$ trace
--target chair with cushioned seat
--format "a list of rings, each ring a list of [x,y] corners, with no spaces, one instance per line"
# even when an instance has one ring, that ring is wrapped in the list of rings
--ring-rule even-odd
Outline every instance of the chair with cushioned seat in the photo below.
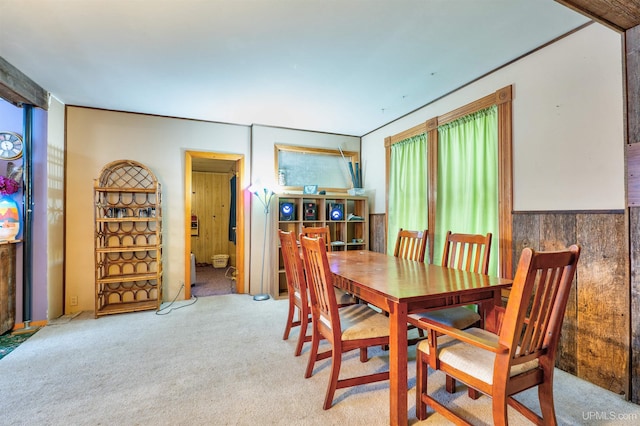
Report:
[[[300,254],[297,240],[294,233],[278,230],[288,290],[289,307],[283,340],[287,340],[291,331],[292,327],[300,326],[298,339],[295,351],[295,356],[300,356],[304,342],[311,342],[311,335],[307,335],[308,324],[311,322],[311,312],[308,291],[305,279],[303,263]],[[336,298],[340,307],[355,304],[356,300],[346,293],[339,289],[335,288]]]
[[[304,342],[311,341],[311,336],[307,334],[308,325],[310,321],[310,311],[308,293],[305,280],[303,264],[299,254],[299,249],[294,232],[289,232],[278,230],[288,290],[288,295],[289,303],[287,320],[284,333],[283,340],[287,340],[292,327],[298,326],[300,327],[297,345],[295,351],[295,356],[300,356]],[[296,312],[298,316],[298,320],[294,320]]]
[[[448,230],[443,251],[442,266],[485,274],[485,276],[488,272],[492,234],[488,233],[485,235],[475,234],[453,233]],[[465,329],[477,324],[483,327],[483,319],[472,306],[457,306],[454,307],[413,314],[408,317],[409,323],[419,328],[419,319],[427,318],[447,326],[459,329]],[[447,376],[447,392],[455,393],[456,382],[451,377]],[[475,399],[480,395],[470,388],[469,396]]]
[[[426,246],[428,238],[428,232],[426,229],[422,231],[413,231],[400,228],[396,240],[394,251],[394,256],[400,258],[422,262],[424,262],[426,251]]]
[[[303,254],[307,283],[311,300],[312,320],[312,338],[310,355],[305,375],[308,379],[312,374],[316,361],[331,357],[331,371],[323,407],[326,411],[332,406],[334,393],[338,389],[390,379],[387,371],[340,379],[339,375],[342,362],[342,354],[356,349],[360,349],[360,361],[365,362],[368,358],[367,347],[389,345],[389,319],[366,305],[360,304],[338,308],[332,283],[333,275],[330,269],[323,238],[310,238],[302,236],[300,240]],[[326,352],[318,353],[320,339],[326,339],[332,347]]]
[[[448,231],[443,252],[442,266],[484,274],[488,274],[492,233],[484,235],[455,233]],[[416,325],[419,319],[425,317],[451,327],[465,329],[479,322],[482,327],[482,318],[473,308],[464,306],[452,307],[413,315],[409,317],[410,323]]]
[[[394,257],[420,262],[424,262],[426,251],[426,247],[428,240],[428,230],[417,231],[400,228],[397,235],[394,250]],[[419,338],[409,338],[408,344],[413,345],[425,337],[422,330],[418,329]],[[416,325],[408,324],[408,331],[417,328]]]
[[[493,425],[507,425],[507,405],[511,406],[537,425],[556,425],[553,395],[553,379],[555,359],[562,324],[581,248],[573,244],[567,251],[537,252],[529,248],[523,249],[498,335],[480,328],[461,330],[446,326],[426,318],[420,320],[421,327],[427,330],[428,338],[418,345],[416,353],[416,411],[418,419],[423,420],[427,417],[427,404],[453,423],[468,424],[455,412],[433,398],[427,390],[428,368],[439,370],[472,388],[492,397]],[[541,416],[512,397],[516,394],[537,386]]]
[[[333,251],[333,247],[331,243],[330,228],[327,226],[323,227],[302,227],[300,238],[303,236],[314,238],[322,237],[325,242],[327,251]],[[352,304],[359,303],[358,299],[346,292],[335,287],[336,295],[339,307],[347,306]]]

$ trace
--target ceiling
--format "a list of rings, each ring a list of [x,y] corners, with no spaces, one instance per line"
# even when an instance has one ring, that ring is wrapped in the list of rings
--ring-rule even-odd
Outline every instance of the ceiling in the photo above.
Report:
[[[585,17],[553,0],[96,0],[0,0],[0,55],[65,104],[247,125],[256,124],[361,136],[403,116],[566,33],[589,21]]]
[[[224,160],[204,158],[199,158],[195,157],[197,158],[192,158],[192,171],[198,172],[219,173],[229,174],[230,173],[235,173],[236,169],[236,161],[230,160]]]

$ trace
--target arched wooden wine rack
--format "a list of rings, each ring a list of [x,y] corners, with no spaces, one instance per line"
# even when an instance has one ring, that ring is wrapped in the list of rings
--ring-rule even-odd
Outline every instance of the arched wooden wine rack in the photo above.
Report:
[[[131,160],[118,160],[105,165],[94,185],[95,217],[95,316],[152,309],[159,309],[162,299],[162,225],[161,186],[152,172],[142,164]]]

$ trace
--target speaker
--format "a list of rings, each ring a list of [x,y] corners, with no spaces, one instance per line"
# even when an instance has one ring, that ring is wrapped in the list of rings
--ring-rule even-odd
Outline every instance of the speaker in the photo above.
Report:
[[[279,221],[295,221],[295,207],[294,203],[288,202],[280,202],[279,207]]]
[[[329,203],[328,206],[328,211],[327,213],[329,220],[334,221],[339,221],[344,219],[344,205],[340,203]]]
[[[317,220],[317,207],[315,203],[304,203],[304,220],[309,221],[313,221]]]

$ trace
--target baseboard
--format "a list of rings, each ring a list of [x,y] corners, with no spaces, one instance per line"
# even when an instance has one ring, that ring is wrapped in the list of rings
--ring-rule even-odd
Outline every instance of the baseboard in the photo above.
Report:
[[[42,327],[47,325],[48,321],[46,320],[40,320],[36,321],[33,321],[29,323],[30,327]],[[23,323],[18,323],[16,324],[15,324],[12,330],[15,331],[25,329],[25,324]]]

